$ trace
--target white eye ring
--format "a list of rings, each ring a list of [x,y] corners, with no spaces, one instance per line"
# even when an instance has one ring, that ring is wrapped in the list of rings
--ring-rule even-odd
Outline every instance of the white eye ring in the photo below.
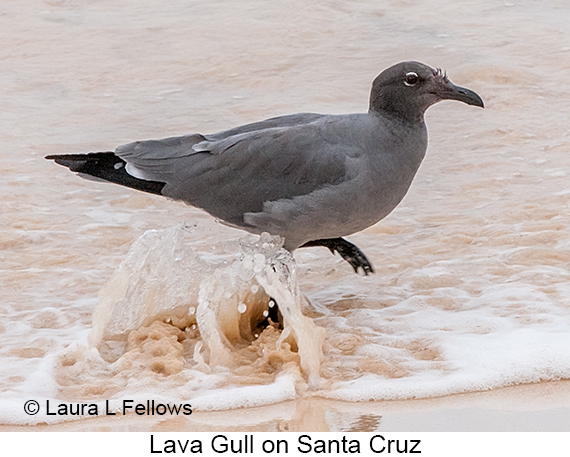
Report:
[[[415,86],[419,81],[419,77],[417,73],[413,72],[407,72],[405,76],[404,84],[409,87]]]

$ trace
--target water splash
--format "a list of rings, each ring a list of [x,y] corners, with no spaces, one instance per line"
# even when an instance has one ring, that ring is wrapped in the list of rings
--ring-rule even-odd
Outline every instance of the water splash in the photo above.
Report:
[[[236,242],[221,243],[215,250],[202,247],[192,236],[192,226],[184,225],[164,230],[152,230],[147,232],[134,243],[129,253],[100,293],[100,302],[93,312],[93,328],[88,340],[107,362],[113,362],[133,358],[133,353],[127,354],[136,342],[152,339],[152,330],[145,330],[143,336],[137,336],[141,329],[146,329],[158,321],[180,329],[179,333],[191,333],[200,340],[194,345],[190,362],[196,368],[208,371],[221,367],[235,368],[240,359],[235,353],[259,338],[268,322],[273,331],[277,325],[268,320],[270,301],[276,300],[282,316],[283,331],[277,339],[267,339],[267,345],[277,344],[262,350],[278,351],[283,347],[297,353],[301,370],[311,387],[317,387],[325,332],[302,314],[302,306],[308,306],[298,286],[295,262],[290,253],[282,248],[282,240],[267,234],[246,237]],[[168,343],[166,349],[150,349],[150,353],[173,354],[177,361],[161,362],[156,371],[174,373],[183,369],[178,352]],[[184,337],[168,334],[173,341]]]

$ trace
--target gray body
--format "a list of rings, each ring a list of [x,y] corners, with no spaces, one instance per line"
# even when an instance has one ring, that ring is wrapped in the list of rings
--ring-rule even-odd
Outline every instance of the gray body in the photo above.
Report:
[[[267,232],[284,237],[286,249],[293,250],[312,240],[350,235],[374,224],[390,213],[404,197],[423,158],[427,147],[427,133],[423,119],[405,124],[375,112],[363,114],[335,115],[299,114],[271,119],[211,135],[193,135],[127,144],[116,149],[115,154],[127,162],[127,172],[137,177],[166,183],[161,194],[203,209],[227,223],[254,233]]]

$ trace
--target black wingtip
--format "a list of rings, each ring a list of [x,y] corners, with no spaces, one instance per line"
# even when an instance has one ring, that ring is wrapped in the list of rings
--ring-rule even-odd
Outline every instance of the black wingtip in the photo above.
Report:
[[[163,182],[151,181],[139,179],[128,174],[126,170],[126,162],[112,152],[95,152],[97,153],[79,154],[51,155],[44,157],[48,160],[53,160],[58,164],[66,167],[80,175],[88,175],[106,181],[149,193],[162,195],[162,189],[166,184]]]
[[[77,155],[68,155],[70,156],[62,155],[52,155],[44,157],[48,160],[52,160],[56,163],[60,165],[64,166],[68,168],[72,171],[77,172],[81,171],[81,168],[87,163],[87,159],[78,157]]]

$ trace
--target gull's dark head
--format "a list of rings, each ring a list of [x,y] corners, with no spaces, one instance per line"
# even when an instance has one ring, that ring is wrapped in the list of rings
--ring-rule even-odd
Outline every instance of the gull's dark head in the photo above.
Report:
[[[382,72],[373,82],[370,99],[370,111],[385,112],[410,120],[421,118],[428,107],[442,100],[458,100],[470,105],[484,107],[483,99],[472,90],[457,86],[450,82],[445,73],[439,69],[435,69],[418,62],[402,62],[391,67]]]

